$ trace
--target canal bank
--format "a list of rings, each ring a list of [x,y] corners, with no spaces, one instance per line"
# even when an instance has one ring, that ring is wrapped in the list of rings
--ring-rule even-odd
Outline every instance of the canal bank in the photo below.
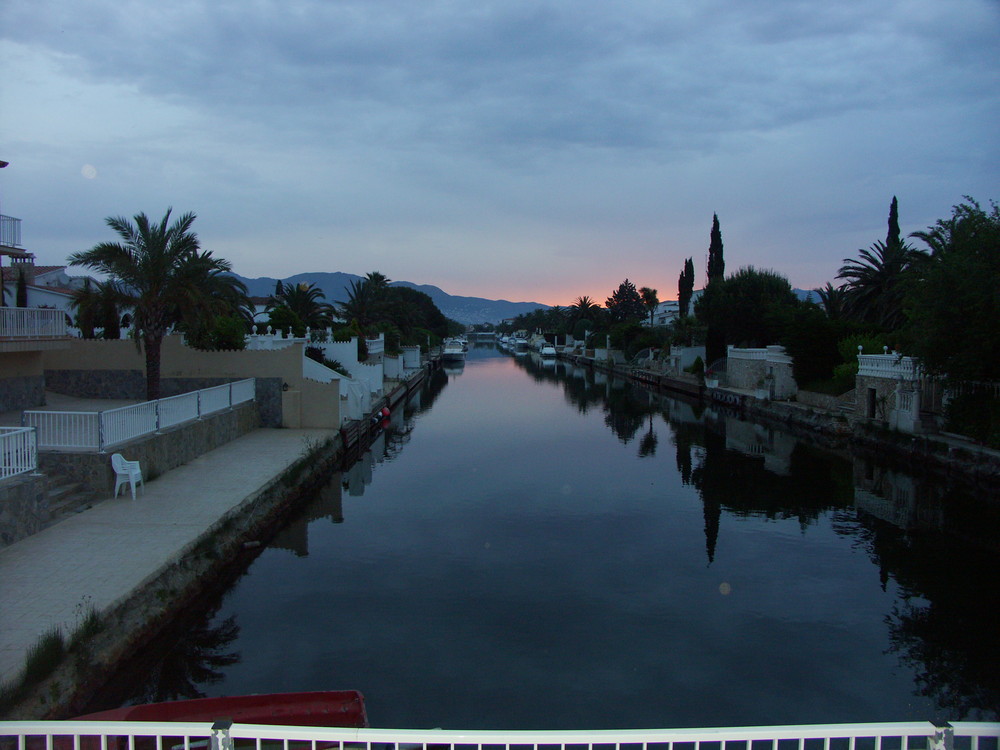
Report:
[[[2,718],[59,718],[75,714],[118,662],[136,652],[180,611],[220,581],[237,576],[286,517],[326,483],[343,462],[364,448],[382,428],[382,408],[398,409],[437,364],[432,362],[414,373],[375,404],[369,418],[336,430],[257,429],[155,479],[133,501],[127,496],[109,500],[0,551],[0,701]],[[44,678],[30,673],[25,663],[33,649],[38,670],[49,672]]]
[[[680,379],[657,373],[575,355],[560,355],[576,364],[622,378],[648,388],[686,395],[712,405],[733,410],[754,421],[789,432],[797,437],[829,450],[851,450],[913,472],[931,472],[945,479],[976,487],[1000,488],[1000,451],[993,450],[957,435],[932,434],[912,435],[889,429],[871,420],[851,419],[841,410],[814,403],[759,399],[746,390],[716,386],[709,387],[693,375]]]

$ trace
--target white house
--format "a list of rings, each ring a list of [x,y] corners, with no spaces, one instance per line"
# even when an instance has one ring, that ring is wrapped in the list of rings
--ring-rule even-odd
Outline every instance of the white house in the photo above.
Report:
[[[97,280],[86,276],[73,276],[68,273],[66,266],[46,266],[34,265],[34,254],[26,253],[24,257],[11,258],[11,265],[2,267],[2,273],[6,306],[16,307],[18,281],[21,275],[25,276],[28,308],[51,308],[62,310],[71,319],[75,318],[75,311],[71,305],[73,292],[84,287],[88,278],[95,285]]]
[[[653,314],[653,326],[666,326],[679,317],[679,305],[678,301],[665,301],[658,304]],[[643,325],[650,326],[648,317],[643,321]]]

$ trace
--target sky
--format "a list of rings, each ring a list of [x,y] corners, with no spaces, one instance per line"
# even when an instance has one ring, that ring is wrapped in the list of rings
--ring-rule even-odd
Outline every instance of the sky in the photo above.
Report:
[[[694,258],[696,288],[703,286],[713,213],[720,217],[727,273],[748,265],[782,272],[796,288],[810,289],[834,280],[842,261],[886,236],[889,203],[897,195],[902,232],[926,229],[969,194],[984,204],[1000,197],[1000,0],[768,0],[617,0],[4,0],[0,7],[0,158],[11,164],[0,172],[0,211],[22,219],[22,244],[44,265],[64,264],[69,254],[115,238],[105,217],[194,212],[202,248],[230,261],[239,275],[282,278],[308,271],[380,272],[392,279],[439,286],[450,294],[567,305],[584,294],[602,303],[625,278],[674,300],[684,258]]]

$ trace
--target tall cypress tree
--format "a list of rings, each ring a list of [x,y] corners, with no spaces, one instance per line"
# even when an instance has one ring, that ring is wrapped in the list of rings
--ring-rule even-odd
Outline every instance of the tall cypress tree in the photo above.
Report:
[[[719,221],[717,215],[713,213],[713,224],[710,236],[710,243],[707,272],[708,280],[709,285],[716,280],[722,280],[724,276],[724,270],[725,266],[723,254],[723,246]]]
[[[693,258],[688,258],[685,262],[679,278],[678,287],[678,291],[679,313],[681,318],[688,316],[694,285],[694,273]]]
[[[886,247],[892,247],[897,246],[901,243],[900,232],[898,221],[898,208],[896,195],[892,197],[888,222],[888,230],[886,242]]]
[[[19,269],[19,274],[16,289],[16,307],[26,308],[28,304],[27,299],[27,286],[26,277],[23,269]]]

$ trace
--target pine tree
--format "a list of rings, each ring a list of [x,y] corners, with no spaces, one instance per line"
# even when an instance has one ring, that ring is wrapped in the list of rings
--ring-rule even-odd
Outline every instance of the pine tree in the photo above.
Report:
[[[616,323],[630,321],[636,321],[645,317],[646,310],[641,297],[634,284],[626,278],[619,286],[617,290],[605,301],[605,307],[608,311],[612,321]]]
[[[716,280],[723,280],[725,267],[723,252],[723,246],[719,221],[717,215],[713,213],[713,224],[710,236],[710,243],[707,272],[708,280],[709,284]]]

